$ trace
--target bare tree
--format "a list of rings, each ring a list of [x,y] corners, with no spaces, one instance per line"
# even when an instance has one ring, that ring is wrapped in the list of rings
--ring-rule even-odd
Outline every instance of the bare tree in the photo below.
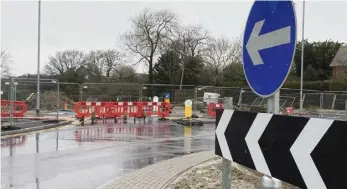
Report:
[[[215,85],[218,85],[222,83],[222,74],[226,67],[234,63],[241,63],[242,57],[242,42],[240,38],[237,38],[233,40],[231,40],[225,37],[220,37],[216,39],[215,38],[211,38],[209,42],[208,47],[204,53],[203,55],[204,57],[207,68],[213,72]]]
[[[96,76],[97,77],[101,77],[103,74],[105,65],[104,60],[103,53],[101,50],[98,50],[94,51],[90,51],[86,56],[86,67],[88,71],[88,75]]]
[[[122,65],[125,57],[124,54],[118,51],[114,50],[108,50],[103,53],[104,63],[105,63],[104,68],[105,75],[106,77],[110,77],[113,70]]]
[[[49,61],[45,67],[45,71],[49,74],[61,75],[69,71],[76,71],[80,70],[85,66],[86,58],[85,53],[75,50],[68,50],[61,52],[57,52],[55,56],[51,56],[49,57]]]
[[[123,65],[119,65],[113,72],[113,76],[114,75],[117,81],[126,82],[134,82],[136,80],[136,76],[135,71],[133,67],[128,65],[122,64]]]
[[[153,79],[153,67],[154,57],[158,51],[162,38],[170,29],[176,22],[176,18],[175,14],[169,11],[165,10],[153,12],[148,9],[146,9],[132,20],[132,31],[125,33],[122,37],[124,44],[128,50],[135,54],[139,56],[137,63],[144,62],[149,66],[149,83],[152,83]]]
[[[5,51],[1,51],[1,77],[5,77],[10,75],[10,68],[9,64],[11,63],[10,57],[11,58],[10,54],[6,53]]]
[[[171,34],[170,38],[169,38],[175,47],[176,51],[183,56],[189,56],[193,57],[197,55],[200,55],[203,50],[204,50],[206,45],[209,38],[208,31],[204,31],[202,27],[198,25],[189,25],[185,26],[178,26],[174,27],[170,34]]]
[[[180,57],[181,77],[181,85],[182,85],[185,68],[186,62],[188,57],[194,57],[197,55],[201,55],[206,48],[207,42],[209,38],[208,32],[203,30],[202,26],[197,25],[193,25],[181,26],[177,25],[176,27],[173,27],[169,34],[170,35],[165,36],[165,40],[164,47],[167,51],[167,49],[173,50],[178,53]]]
[[[86,59],[86,66],[89,73],[88,74],[98,77],[104,77],[105,75],[106,79],[111,76],[112,72],[123,63],[123,60],[124,56],[120,51],[110,49],[105,51],[101,50],[91,51],[87,54]]]

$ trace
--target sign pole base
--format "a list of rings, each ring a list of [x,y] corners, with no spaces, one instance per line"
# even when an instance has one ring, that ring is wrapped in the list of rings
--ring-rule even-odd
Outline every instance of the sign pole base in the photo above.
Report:
[[[276,93],[272,96],[267,99],[267,113],[275,114],[279,114],[279,92]]]
[[[279,104],[279,97],[280,95],[279,91],[274,94],[267,99],[267,113],[275,114],[279,114],[280,105]],[[261,182],[261,186],[265,186],[263,188],[281,189],[282,187],[282,182],[279,180],[275,178],[264,175]],[[273,182],[268,182],[269,180],[270,178],[272,181]],[[273,186],[270,186],[271,185]]]
[[[222,159],[222,189],[231,189],[232,175],[232,163],[230,160],[223,158]],[[224,99],[224,104],[223,102],[224,109],[233,109],[233,99],[232,97],[228,97]]]
[[[223,158],[222,159],[222,168],[223,166],[222,171],[222,189],[231,189],[232,175],[232,165],[230,160]]]

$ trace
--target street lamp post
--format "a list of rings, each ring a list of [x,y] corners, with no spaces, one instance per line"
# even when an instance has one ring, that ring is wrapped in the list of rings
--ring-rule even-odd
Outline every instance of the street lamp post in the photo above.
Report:
[[[10,126],[13,126],[13,86],[14,80],[15,79],[11,78],[10,85]]]
[[[41,0],[38,0],[38,40],[37,63],[37,88],[36,105],[36,115],[39,116],[40,108],[40,39],[41,21]]]
[[[80,101],[84,100],[83,99],[83,89],[87,89],[89,87],[86,85],[82,84],[80,95],[82,95],[80,97]]]
[[[301,50],[301,70],[300,87],[300,115],[302,115],[303,107],[303,69],[304,65],[303,67],[304,61],[304,28],[305,12],[305,0],[303,0],[303,9],[302,26],[302,38],[301,45],[302,43]]]

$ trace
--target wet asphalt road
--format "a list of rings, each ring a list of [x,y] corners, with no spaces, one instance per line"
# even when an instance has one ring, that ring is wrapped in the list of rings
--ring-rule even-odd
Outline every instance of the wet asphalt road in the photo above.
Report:
[[[180,125],[174,125],[169,121],[158,121],[154,120],[151,122],[134,124],[129,120],[127,124],[123,123],[114,124],[112,119],[105,123],[99,121],[97,125],[89,126],[73,126],[61,128],[55,131],[47,131],[30,135],[26,135],[3,139],[1,141],[2,152],[1,157],[1,188],[29,189],[33,188],[66,189],[72,188],[81,189],[94,189],[115,178],[153,163],[189,153],[213,149],[214,147],[214,133],[215,125],[205,125],[201,127],[191,127],[191,136],[184,130],[190,130]]]

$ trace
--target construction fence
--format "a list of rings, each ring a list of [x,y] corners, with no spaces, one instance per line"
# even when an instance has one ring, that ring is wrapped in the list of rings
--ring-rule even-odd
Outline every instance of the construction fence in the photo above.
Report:
[[[345,102],[347,99],[347,91],[323,91],[307,90],[303,90],[303,109],[314,109],[337,110],[345,110]],[[219,94],[219,103],[226,97],[233,97],[234,105],[239,106],[265,106],[267,102],[265,98],[262,98],[257,95],[250,89],[227,87],[203,87],[198,88],[197,100],[202,102],[204,92],[211,92]],[[299,109],[300,105],[300,89],[293,89],[283,88],[279,90],[280,96],[280,108],[291,107],[295,109]]]
[[[96,102],[94,101],[113,102],[134,102],[153,101],[153,97],[157,96],[160,102],[164,101],[165,96],[170,99],[170,103],[176,106],[183,106],[185,100],[190,99],[194,102],[193,110],[197,109],[196,104],[204,104],[206,97],[206,93],[213,93],[217,95],[217,102],[222,103],[225,97],[233,97],[234,105],[241,107],[254,106],[266,106],[266,99],[257,96],[251,89],[232,87],[198,86],[190,85],[152,84],[124,83],[81,83],[83,84],[63,82],[55,83],[48,81],[42,81],[40,84],[40,109],[45,110],[52,111],[57,109],[59,98],[59,109],[72,109],[75,102],[85,101]],[[340,110],[345,110],[345,102],[347,99],[347,91],[325,91],[303,90],[303,109]],[[1,80],[1,90],[2,92],[1,99],[8,100],[12,90],[14,96],[14,100],[22,101],[26,101],[28,107],[28,111],[36,109],[36,81],[26,81],[21,80],[16,81],[11,90],[7,80]],[[297,110],[300,106],[300,90],[296,89],[290,89],[282,88],[280,91],[280,108],[292,107]]]

